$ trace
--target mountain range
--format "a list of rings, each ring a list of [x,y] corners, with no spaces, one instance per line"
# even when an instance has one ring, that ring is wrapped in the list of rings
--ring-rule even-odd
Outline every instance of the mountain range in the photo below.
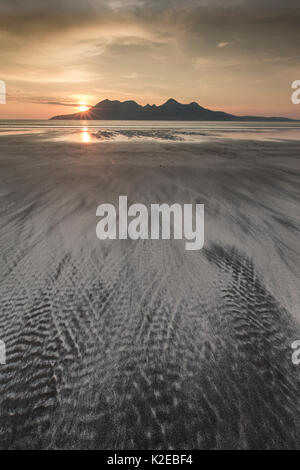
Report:
[[[106,99],[89,108],[88,111],[55,116],[50,119],[71,120],[158,120],[181,121],[271,121],[292,122],[296,120],[282,117],[239,116],[220,111],[215,111],[205,108],[194,102],[187,104],[182,104],[171,98],[161,105],[149,104],[143,106],[131,100],[122,102],[113,99],[113,101]]]

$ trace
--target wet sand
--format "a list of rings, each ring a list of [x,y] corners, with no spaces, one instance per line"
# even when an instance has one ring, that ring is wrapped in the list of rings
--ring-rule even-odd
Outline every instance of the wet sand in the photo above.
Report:
[[[39,133],[32,135],[2,135],[0,161],[1,185],[0,195],[1,227],[0,339],[7,345],[7,365],[0,365],[0,448],[178,449],[300,449],[300,366],[293,365],[291,343],[300,337],[299,283],[300,177],[299,141],[205,140],[201,143],[175,142],[78,142],[48,141]],[[180,240],[101,241],[96,238],[96,207],[105,202],[117,203],[118,195],[128,195],[128,203],[205,203],[205,246],[201,251],[187,252]]]

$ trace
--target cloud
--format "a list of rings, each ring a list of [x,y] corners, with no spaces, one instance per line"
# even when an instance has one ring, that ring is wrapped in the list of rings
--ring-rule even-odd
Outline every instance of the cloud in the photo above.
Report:
[[[47,97],[33,97],[29,95],[24,95],[22,93],[18,94],[7,94],[7,98],[15,102],[31,103],[49,105],[57,106],[74,107],[78,107],[78,102],[56,101],[49,101]]]
[[[228,46],[234,43],[232,42],[220,42],[218,45],[219,48],[223,48]]]
[[[268,79],[282,87],[300,68],[300,37],[299,33],[300,7],[298,0],[216,0],[64,0],[9,0],[0,0],[0,43],[1,79],[6,80],[12,94],[16,96],[16,90],[22,88],[24,97],[44,96],[44,103],[74,103],[73,96],[88,93],[96,102],[110,92],[115,97],[126,96],[131,97],[138,93],[139,97],[147,99],[158,96],[160,100],[172,94],[184,100],[196,100],[205,88],[205,100],[218,99],[221,79],[224,93],[230,94],[229,84],[235,83],[234,91],[242,94],[246,83],[255,83],[263,88]],[[264,90],[266,96],[272,91]]]

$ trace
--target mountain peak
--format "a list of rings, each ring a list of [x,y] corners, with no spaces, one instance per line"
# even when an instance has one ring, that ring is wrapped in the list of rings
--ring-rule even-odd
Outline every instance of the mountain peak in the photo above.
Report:
[[[125,104],[130,104],[134,105],[139,106],[137,102],[133,100],[127,100],[123,102],[123,104],[127,103]]]
[[[105,99],[101,101],[96,104],[95,107],[110,105],[114,105],[122,103],[121,102],[117,100],[113,100]]]
[[[164,103],[165,105],[168,104],[168,105],[171,104],[179,104],[175,99],[171,98],[169,99]]]

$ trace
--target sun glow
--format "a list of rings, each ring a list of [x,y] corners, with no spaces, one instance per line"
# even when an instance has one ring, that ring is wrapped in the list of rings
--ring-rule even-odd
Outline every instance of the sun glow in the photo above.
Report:
[[[88,111],[89,107],[86,105],[80,105],[78,108],[79,111],[82,112]]]

